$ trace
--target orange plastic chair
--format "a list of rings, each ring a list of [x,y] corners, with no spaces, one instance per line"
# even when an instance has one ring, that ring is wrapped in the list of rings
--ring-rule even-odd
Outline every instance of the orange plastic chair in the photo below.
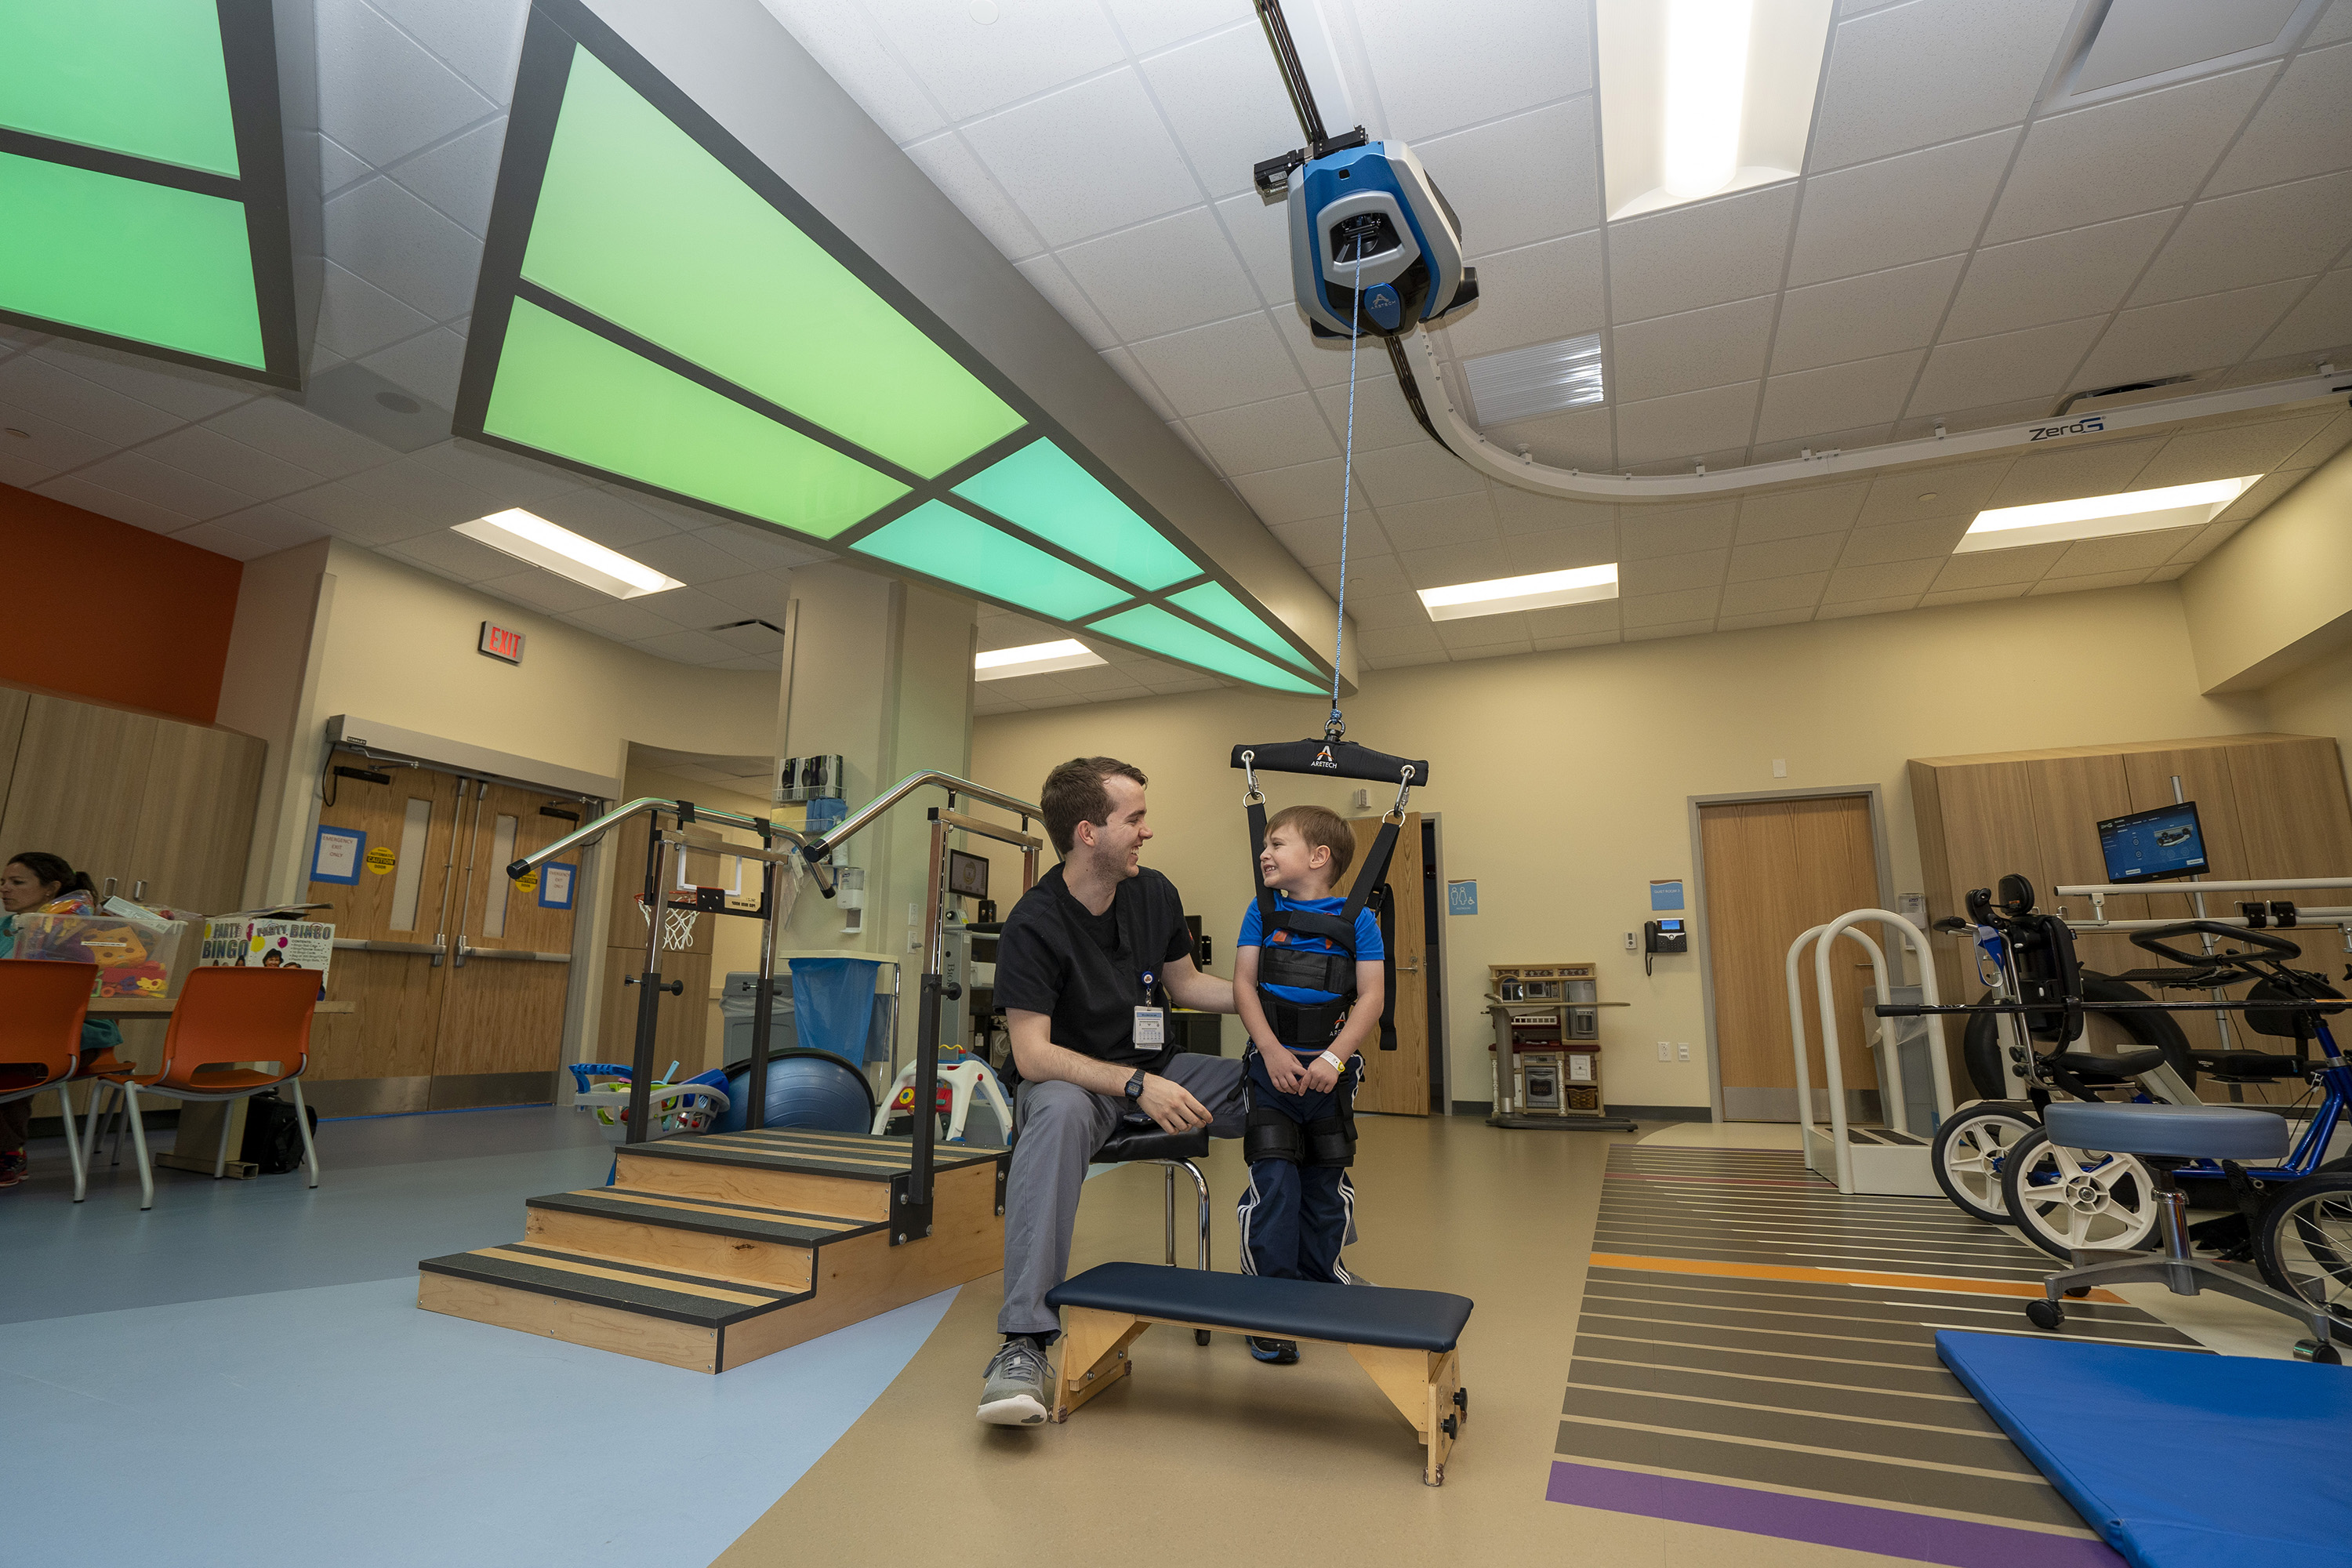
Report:
[[[87,1173],[66,1086],[80,1068],[80,1037],[88,1005],[98,981],[99,965],[86,963],[0,959],[0,1103],[26,1099],[55,1089],[58,1094],[74,1180],[74,1202],[84,1200]]]
[[[172,1013],[160,1067],[152,1073],[125,1072],[107,1078],[126,1098],[126,1112],[136,1148],[142,1189],[142,1210],[152,1207],[154,1184],[138,1103],[142,1093],[184,1101],[224,1101],[247,1098],[282,1084],[289,1087],[308,1163],[310,1187],[319,1185],[319,1166],[299,1083],[304,1067],[320,979],[315,972],[294,969],[206,967],[189,973]],[[217,1180],[225,1173],[229,1119],[225,1116],[214,1175]],[[258,1070],[236,1064],[274,1061],[277,1071]],[[89,1127],[98,1125],[95,1102]]]

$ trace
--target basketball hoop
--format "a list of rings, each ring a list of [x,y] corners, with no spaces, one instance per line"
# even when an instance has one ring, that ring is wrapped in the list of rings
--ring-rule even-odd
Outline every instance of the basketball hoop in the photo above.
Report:
[[[691,949],[698,910],[670,904],[666,908],[661,945],[663,952],[682,952]],[[652,922],[651,908],[641,894],[635,900],[649,929]]]

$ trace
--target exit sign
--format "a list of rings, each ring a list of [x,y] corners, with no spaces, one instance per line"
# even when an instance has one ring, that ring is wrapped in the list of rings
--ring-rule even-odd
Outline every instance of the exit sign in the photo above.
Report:
[[[522,659],[525,639],[524,634],[484,620],[480,626],[478,650],[481,654],[518,667]]]

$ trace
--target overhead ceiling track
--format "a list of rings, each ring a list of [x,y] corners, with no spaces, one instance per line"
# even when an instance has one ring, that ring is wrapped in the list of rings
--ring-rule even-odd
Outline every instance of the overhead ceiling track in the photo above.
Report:
[[[1500,482],[1545,496],[1611,503],[1668,502],[1761,489],[1992,451],[2023,447],[2221,415],[2313,405],[2352,393],[2352,374],[2317,374],[2096,411],[2058,419],[2015,424],[1717,470],[1669,474],[1601,473],[1539,464],[1493,444],[1467,418],[1448,392],[1431,336],[1424,331],[1391,342],[1402,373],[1410,364],[1414,412],[1440,442],[1476,470]]]

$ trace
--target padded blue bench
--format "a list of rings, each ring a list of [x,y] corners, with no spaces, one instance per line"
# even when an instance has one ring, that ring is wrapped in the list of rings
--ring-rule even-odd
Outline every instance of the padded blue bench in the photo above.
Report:
[[[1046,1304],[1061,1310],[1065,1328],[1054,1417],[1056,1423],[1133,1370],[1127,1348],[1153,1323],[1263,1337],[1326,1342],[1346,1347],[1403,1415],[1427,1447],[1424,1484],[1441,1486],[1447,1457],[1467,1412],[1467,1394],[1461,1385],[1457,1342],[1475,1304],[1466,1298],[1438,1292],[1363,1286],[1342,1286],[1117,1261],[1089,1269],[1047,1292]]]

